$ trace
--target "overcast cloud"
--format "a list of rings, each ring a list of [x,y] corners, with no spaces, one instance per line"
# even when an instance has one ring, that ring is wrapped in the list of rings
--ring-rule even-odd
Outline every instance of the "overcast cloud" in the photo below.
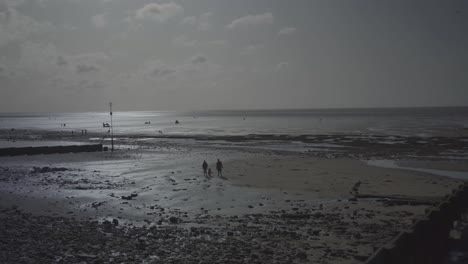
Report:
[[[377,107],[468,105],[468,33],[468,2],[461,0],[446,1],[416,0],[357,1],[315,0],[284,1],[280,0],[154,0],[0,0],[0,112],[34,111],[97,111],[106,109],[110,100],[118,110],[183,110],[267,108]]]

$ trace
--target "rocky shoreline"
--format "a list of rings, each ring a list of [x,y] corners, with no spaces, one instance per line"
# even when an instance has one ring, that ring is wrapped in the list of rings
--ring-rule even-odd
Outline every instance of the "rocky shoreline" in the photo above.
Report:
[[[34,215],[22,212],[14,207],[0,210],[0,260],[4,263],[338,263],[342,260],[364,261],[372,251],[365,253],[353,247],[340,247],[332,242],[327,242],[327,237],[337,236],[344,240],[354,240],[356,245],[361,244],[377,245],[398,232],[403,226],[395,220],[387,223],[360,225],[358,229],[339,212],[331,213],[321,213],[319,209],[313,210],[292,211],[288,213],[278,212],[262,215],[251,215],[226,217],[205,215],[189,221],[174,217],[168,218],[166,223],[147,222],[145,226],[136,227],[131,224],[120,224],[117,219],[101,221],[84,221],[71,218]],[[357,210],[352,214],[357,218],[366,213],[370,219],[374,214],[365,210]],[[386,232],[382,232],[382,227],[386,224]]]

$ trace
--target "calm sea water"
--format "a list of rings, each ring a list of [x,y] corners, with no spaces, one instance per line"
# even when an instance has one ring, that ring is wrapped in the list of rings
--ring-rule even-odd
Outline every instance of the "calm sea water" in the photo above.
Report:
[[[132,134],[157,135],[161,130],[164,134],[177,135],[236,135],[259,134],[289,134],[293,135],[310,134],[360,133],[365,134],[406,135],[428,136],[439,135],[466,135],[468,128],[468,107],[455,107],[451,108],[397,108],[375,109],[326,109],[292,110],[255,110],[180,112],[114,112],[113,117],[114,134]],[[85,128],[89,131],[106,133],[109,128],[103,128],[103,123],[111,123],[109,112],[87,112],[83,113],[0,113],[0,129],[32,129],[80,131]],[[177,119],[180,124],[174,124]]]

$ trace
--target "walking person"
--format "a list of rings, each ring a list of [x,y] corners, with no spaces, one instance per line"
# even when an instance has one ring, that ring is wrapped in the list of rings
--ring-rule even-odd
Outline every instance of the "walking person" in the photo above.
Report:
[[[218,159],[216,165],[217,173],[218,171],[218,176],[222,176],[222,170],[223,166],[222,162]]]
[[[204,174],[204,176],[207,176],[207,173],[208,165],[206,161],[205,159],[202,165],[203,170]]]

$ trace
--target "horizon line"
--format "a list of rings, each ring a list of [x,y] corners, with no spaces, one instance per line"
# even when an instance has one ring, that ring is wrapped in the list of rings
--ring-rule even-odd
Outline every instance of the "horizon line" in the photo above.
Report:
[[[188,113],[197,112],[232,111],[232,112],[239,111],[276,111],[280,110],[287,111],[310,110],[336,110],[357,109],[361,109],[365,110],[372,109],[412,109],[435,108],[468,108],[468,105],[457,105],[455,106],[394,106],[372,107],[328,107],[292,108],[247,108],[243,109],[237,108],[218,109],[180,110],[117,110],[112,112],[173,112]],[[32,113],[83,113],[108,112],[108,109],[104,110],[80,111],[16,111],[12,112],[4,111],[0,111],[0,114],[9,114]]]

